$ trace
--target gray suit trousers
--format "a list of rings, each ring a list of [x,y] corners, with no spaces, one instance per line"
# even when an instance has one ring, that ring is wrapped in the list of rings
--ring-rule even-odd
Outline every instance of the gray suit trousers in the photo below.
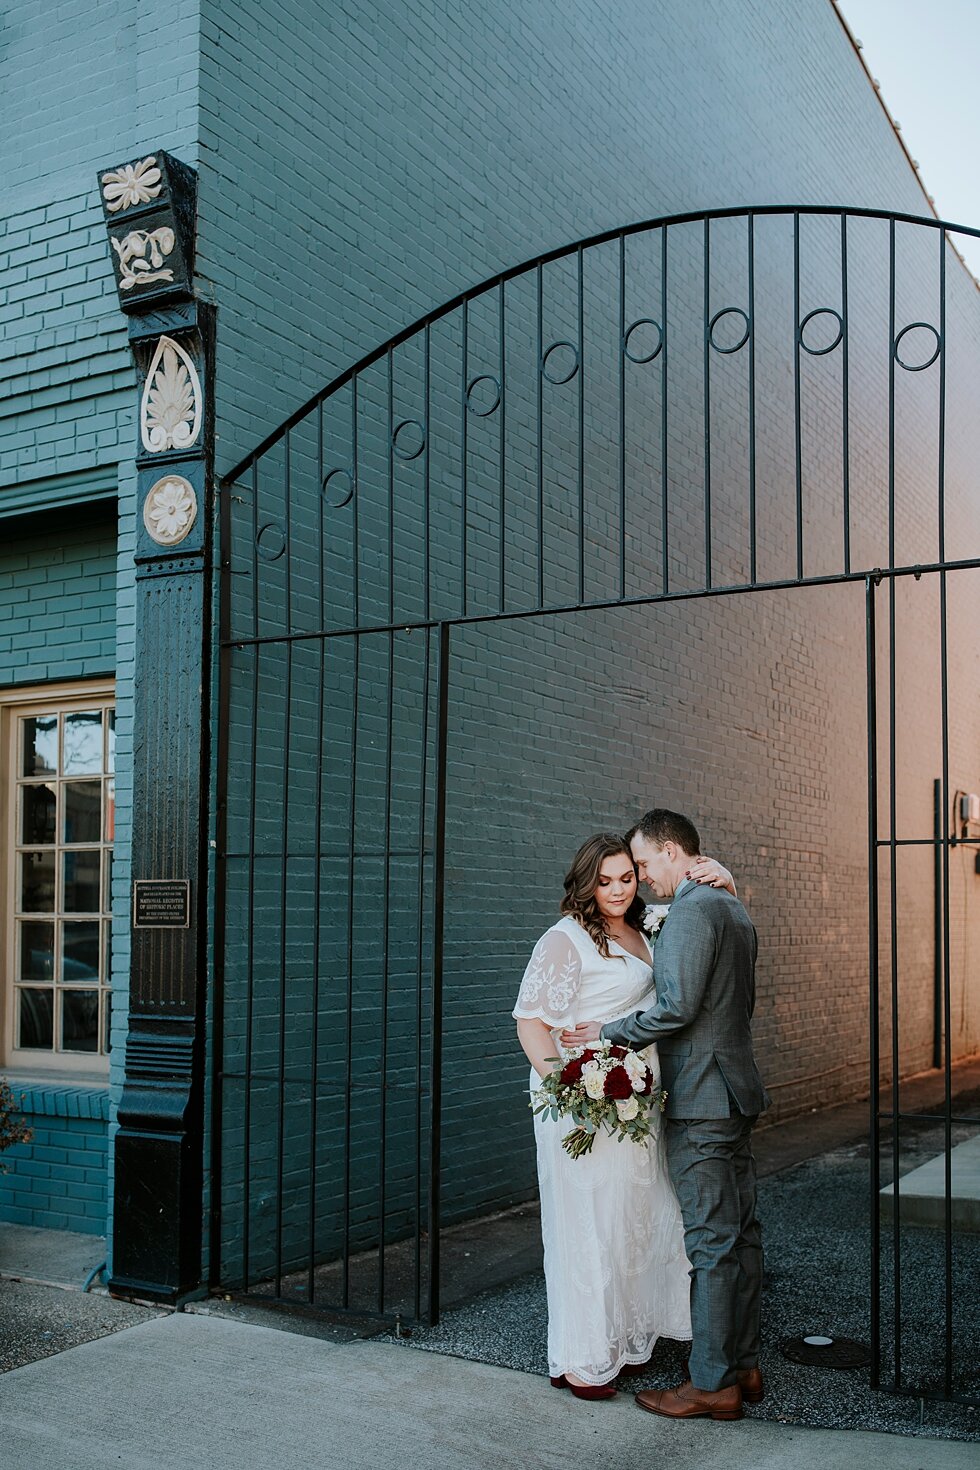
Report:
[[[729,1117],[701,1120],[666,1118],[666,1141],[669,1171],[679,1200],[685,1231],[685,1248],[691,1264],[692,1348],[689,1361],[691,1379],[696,1387],[714,1391],[736,1383],[737,1370],[755,1366],[758,1362],[763,1261],[760,1226],[756,1217],[756,1175],[750,1140],[755,1118],[736,1113]]]

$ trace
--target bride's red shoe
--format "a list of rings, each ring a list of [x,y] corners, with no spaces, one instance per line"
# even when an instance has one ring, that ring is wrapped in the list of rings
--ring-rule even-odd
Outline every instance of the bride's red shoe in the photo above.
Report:
[[[614,1398],[617,1394],[617,1390],[614,1384],[600,1385],[578,1385],[570,1382],[564,1374],[557,1377],[550,1377],[551,1387],[558,1388],[568,1388],[574,1396],[587,1400],[596,1400]]]

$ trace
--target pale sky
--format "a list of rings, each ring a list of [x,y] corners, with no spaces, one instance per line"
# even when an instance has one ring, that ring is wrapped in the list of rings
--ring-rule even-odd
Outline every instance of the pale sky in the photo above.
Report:
[[[901,134],[940,216],[954,223],[980,228],[980,0],[840,0],[839,8],[856,38],[863,43],[862,55],[873,77],[881,83],[881,94]],[[974,274],[980,278],[980,241],[960,236],[954,239]]]

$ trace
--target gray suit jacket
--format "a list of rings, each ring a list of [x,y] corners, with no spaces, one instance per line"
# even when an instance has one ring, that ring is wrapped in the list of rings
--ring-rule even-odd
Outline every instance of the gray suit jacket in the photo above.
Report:
[[[743,905],[726,891],[690,883],[675,898],[654,945],[655,1004],[648,1009],[602,1026],[603,1038],[635,1049],[657,1042],[663,1085],[667,1092],[666,1116],[680,1119],[729,1117],[733,1098],[736,1110],[753,1117],[771,1105],[754,1060],[750,1026],[755,1002],[756,933]]]

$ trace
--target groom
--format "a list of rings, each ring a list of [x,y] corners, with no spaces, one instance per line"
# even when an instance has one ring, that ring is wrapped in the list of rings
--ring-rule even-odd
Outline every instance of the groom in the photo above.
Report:
[[[743,1401],[760,1402],[764,1390],[758,1365],[763,1257],[756,1212],[756,1180],[750,1135],[759,1113],[770,1105],[753,1057],[750,1023],[754,1006],[757,935],[742,904],[725,891],[696,883],[684,876],[701,849],[698,831],[685,816],[658,808],[643,816],[628,837],[640,877],[659,898],[673,901],[654,945],[655,1002],[649,1009],[610,1023],[584,1022],[560,1035],[564,1047],[581,1046],[600,1038],[637,1049],[657,1043],[667,1101],[665,1110],[668,1165],[681,1208],[691,1275],[692,1345],[688,1380],[672,1390],[648,1390],[635,1395],[641,1408],[670,1418],[740,1419]]]

